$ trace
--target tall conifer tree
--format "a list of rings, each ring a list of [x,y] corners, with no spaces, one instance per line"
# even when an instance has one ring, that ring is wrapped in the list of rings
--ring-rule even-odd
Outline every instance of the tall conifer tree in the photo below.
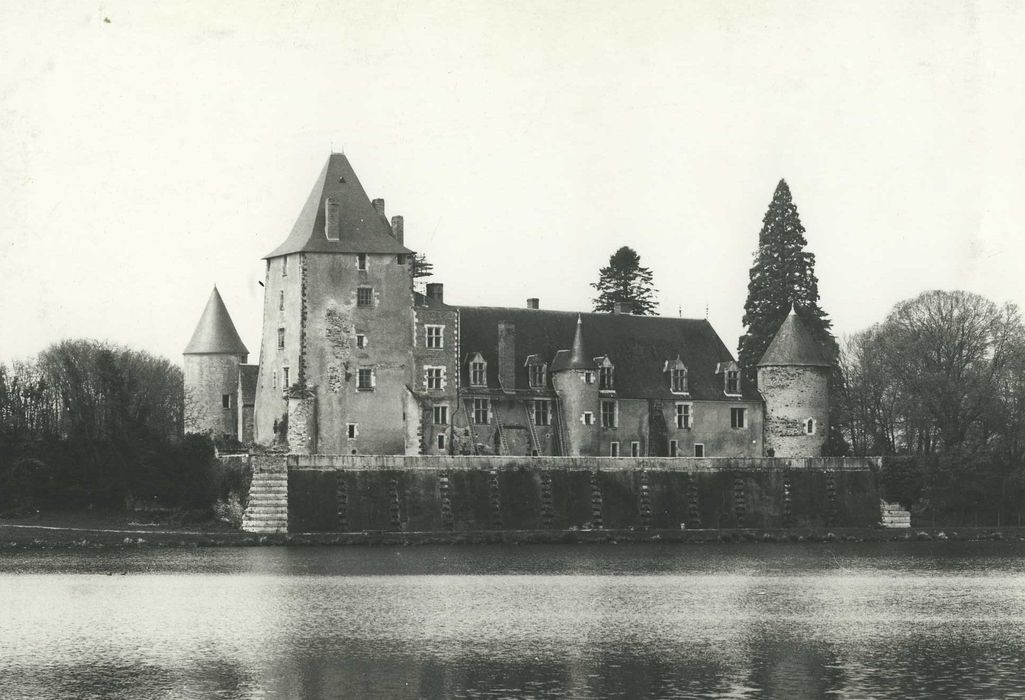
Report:
[[[590,285],[600,292],[593,302],[595,312],[614,312],[616,303],[626,303],[630,305],[632,313],[639,315],[653,315],[658,304],[652,298],[656,291],[653,286],[651,269],[640,266],[640,257],[631,247],[623,246],[610,257],[608,266],[599,269],[599,281]]]
[[[739,343],[739,362],[748,381],[755,382],[756,366],[791,307],[795,307],[805,325],[821,344],[828,357],[837,358],[837,343],[830,333],[831,322],[819,305],[818,281],[814,271],[815,255],[806,251],[805,229],[801,223],[787,183],[782,178],[778,184],[763,220],[763,226],[759,235],[759,246],[751,271],[743,322],[746,330]]]

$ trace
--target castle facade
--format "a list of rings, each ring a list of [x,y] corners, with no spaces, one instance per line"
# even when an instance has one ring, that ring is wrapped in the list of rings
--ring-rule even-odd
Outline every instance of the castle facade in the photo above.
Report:
[[[745,385],[736,361],[707,320],[636,316],[621,308],[614,313],[583,313],[542,310],[538,298],[517,309],[446,304],[442,283],[426,284],[426,295],[413,291],[413,250],[405,246],[403,217],[386,218],[383,199],[369,200],[345,155],[331,154],[287,239],[267,256],[260,364],[246,365],[248,354],[215,287],[184,355],[188,430],[231,436],[245,444],[284,448],[294,453],[415,455],[484,454],[586,456],[810,457],[820,455],[829,430],[828,362],[795,312],[787,316],[758,366],[758,388]]]

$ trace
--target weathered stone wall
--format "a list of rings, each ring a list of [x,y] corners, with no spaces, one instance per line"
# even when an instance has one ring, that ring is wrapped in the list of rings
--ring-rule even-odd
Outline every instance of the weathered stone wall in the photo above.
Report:
[[[879,497],[876,481],[876,459],[789,459],[549,458],[503,457],[442,458],[430,457],[289,455],[289,531],[296,532],[389,531],[426,532],[497,530],[682,528],[869,527],[879,522]]]
[[[596,372],[590,372],[594,380],[589,384],[585,380],[588,373],[582,370],[564,370],[552,373],[553,386],[560,399],[562,411],[559,417],[561,422],[558,427],[565,431],[565,440],[568,456],[595,455],[598,449],[598,433],[601,419]],[[589,426],[585,421],[585,413],[591,413],[592,421]]]
[[[290,452],[298,454],[310,454],[316,452],[317,448],[318,434],[316,399],[312,397],[290,397],[288,402],[287,444]]]
[[[223,434],[238,437],[238,389],[240,360],[238,356],[215,354],[188,354],[183,357],[184,371],[184,385],[186,393],[185,416],[185,428],[187,432],[208,432],[218,436]],[[223,398],[225,394],[229,395],[230,407],[223,407]]]
[[[303,310],[301,253],[267,260],[259,370],[254,411],[254,441],[260,445],[283,444],[286,438],[287,414],[287,388],[284,384],[284,369],[288,367],[289,385],[298,382],[301,353],[301,322]],[[284,328],[284,348],[278,348],[278,328]]]
[[[793,366],[768,366],[758,368],[758,386],[765,400],[764,449],[780,457],[806,455],[811,456],[820,455],[828,437],[829,419],[828,368]],[[805,426],[808,419],[815,419],[815,433],[810,435],[805,433]]]
[[[356,254],[307,254],[304,269],[307,276],[304,327],[304,369],[306,385],[316,391],[317,400],[318,451],[340,454],[361,453],[404,454],[406,439],[403,411],[404,397],[412,373],[413,309],[409,262],[399,263],[397,255],[368,254],[366,270],[358,270]],[[368,389],[357,388],[359,369],[373,370],[373,386]],[[373,289],[373,303],[369,306],[358,306],[357,296],[360,286]],[[349,423],[356,423],[355,436],[350,438],[346,429]],[[366,336],[366,347],[358,348],[356,335]]]

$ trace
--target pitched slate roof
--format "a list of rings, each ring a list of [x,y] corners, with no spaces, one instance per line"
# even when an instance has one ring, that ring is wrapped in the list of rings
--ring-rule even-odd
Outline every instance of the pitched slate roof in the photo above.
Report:
[[[820,346],[792,307],[789,315],[784,319],[757,366],[813,366],[830,367],[831,363],[825,357]]]
[[[264,259],[268,259],[297,252],[407,254],[413,253],[394,238],[390,224],[373,206],[345,155],[331,154],[286,240]],[[337,202],[340,220],[339,241],[328,240],[325,233],[325,200],[330,197]]]
[[[596,365],[593,357],[588,357],[584,345],[582,330],[582,317],[578,316],[571,350],[558,350],[551,361],[551,371],[555,372],[569,369],[580,370],[594,369]]]
[[[466,358],[479,351],[487,362],[488,387],[498,388],[498,322],[505,321],[515,324],[516,388],[528,389],[528,371],[525,365],[527,356],[537,353],[552,369],[556,353],[573,348],[578,314],[581,320],[581,338],[590,366],[594,367],[593,358],[608,356],[614,365],[614,387],[619,398],[680,398],[670,391],[669,378],[664,371],[666,361],[672,362],[679,356],[688,369],[690,398],[700,400],[727,400],[724,391],[724,376],[715,374],[716,364],[733,361],[733,357],[707,320],[600,313],[582,313],[516,308],[474,307],[458,306],[463,386],[469,386]],[[760,401],[760,397],[754,388],[742,384],[743,400]]]
[[[215,285],[195,330],[183,354],[215,354],[248,355],[248,351],[237,332],[220,294]]]

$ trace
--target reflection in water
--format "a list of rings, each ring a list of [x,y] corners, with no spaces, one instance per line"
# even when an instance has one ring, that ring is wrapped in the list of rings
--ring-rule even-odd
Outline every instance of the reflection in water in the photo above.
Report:
[[[244,549],[19,554],[0,559],[0,697],[650,697],[820,697],[832,694],[860,697],[999,696],[1025,692],[1019,669],[1025,650],[1025,584],[1022,546],[1003,543],[917,543],[899,545],[595,546]]]

